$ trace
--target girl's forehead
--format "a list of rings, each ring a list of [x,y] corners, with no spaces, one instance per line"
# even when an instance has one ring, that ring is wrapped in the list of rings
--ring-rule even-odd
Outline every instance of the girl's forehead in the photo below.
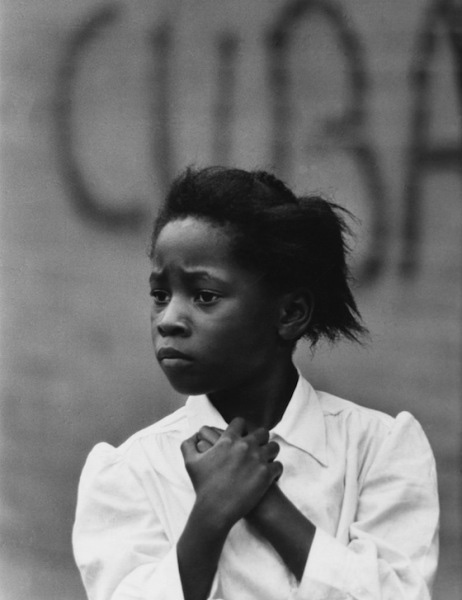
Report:
[[[183,219],[168,222],[159,233],[153,252],[153,263],[169,261],[177,259],[191,263],[198,261],[217,262],[234,262],[231,250],[231,243],[232,237],[229,228],[211,223],[207,221],[192,217],[187,217]]]
[[[152,256],[152,276],[157,277],[193,277],[210,278],[230,285],[245,286],[259,294],[264,293],[267,302],[269,290],[265,284],[261,273],[237,261],[233,249],[233,232],[231,227],[211,223],[204,220],[188,217],[184,219],[172,221],[166,224],[159,234]]]

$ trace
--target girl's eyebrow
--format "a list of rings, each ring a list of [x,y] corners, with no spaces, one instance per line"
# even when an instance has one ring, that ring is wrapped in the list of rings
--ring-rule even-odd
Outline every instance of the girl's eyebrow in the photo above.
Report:
[[[228,282],[228,277],[227,279],[226,274],[218,269],[210,268],[212,269],[198,268],[184,268],[184,274],[188,279],[193,280],[201,280],[218,282],[224,284]]]
[[[186,268],[185,270],[184,268],[185,275],[189,276],[190,278],[195,277],[205,279],[211,279],[217,276],[213,274],[211,274],[209,270],[203,269],[199,269],[195,268],[191,269]]]
[[[219,272],[215,272],[214,270],[210,270],[201,268],[183,268],[182,270],[185,276],[190,279],[216,280],[218,281],[225,282],[226,278],[222,276]],[[164,269],[159,270],[153,269],[150,275],[149,281],[152,283],[156,281],[161,280],[166,276]]]

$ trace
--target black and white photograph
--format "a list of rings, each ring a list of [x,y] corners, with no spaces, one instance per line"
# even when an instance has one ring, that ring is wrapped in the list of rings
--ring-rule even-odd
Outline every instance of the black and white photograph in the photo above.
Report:
[[[462,0],[0,0],[0,600],[460,600],[462,593]]]

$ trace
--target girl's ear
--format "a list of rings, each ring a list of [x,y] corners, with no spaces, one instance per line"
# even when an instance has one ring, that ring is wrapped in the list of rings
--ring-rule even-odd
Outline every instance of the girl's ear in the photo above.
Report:
[[[305,289],[299,289],[299,290],[285,294],[282,298],[279,322],[278,327],[278,333],[282,340],[290,342],[295,342],[303,336],[306,332],[312,316],[314,304],[314,299],[310,291]]]

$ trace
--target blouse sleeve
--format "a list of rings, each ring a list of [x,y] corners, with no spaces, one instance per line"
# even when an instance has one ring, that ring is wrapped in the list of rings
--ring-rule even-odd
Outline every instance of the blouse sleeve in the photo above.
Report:
[[[74,553],[89,600],[183,600],[183,595],[177,560],[176,546],[170,543],[156,514],[137,476],[117,453],[115,449],[107,444],[99,444],[90,453],[81,476],[73,535]]]
[[[360,486],[356,517],[349,530],[349,542],[346,546],[320,528],[316,532],[302,580],[295,596],[299,600],[347,600],[428,600],[431,596],[431,590],[437,566],[439,510],[435,464],[432,452],[425,435],[417,421],[408,413],[402,413],[396,418],[392,428],[379,448]]]

